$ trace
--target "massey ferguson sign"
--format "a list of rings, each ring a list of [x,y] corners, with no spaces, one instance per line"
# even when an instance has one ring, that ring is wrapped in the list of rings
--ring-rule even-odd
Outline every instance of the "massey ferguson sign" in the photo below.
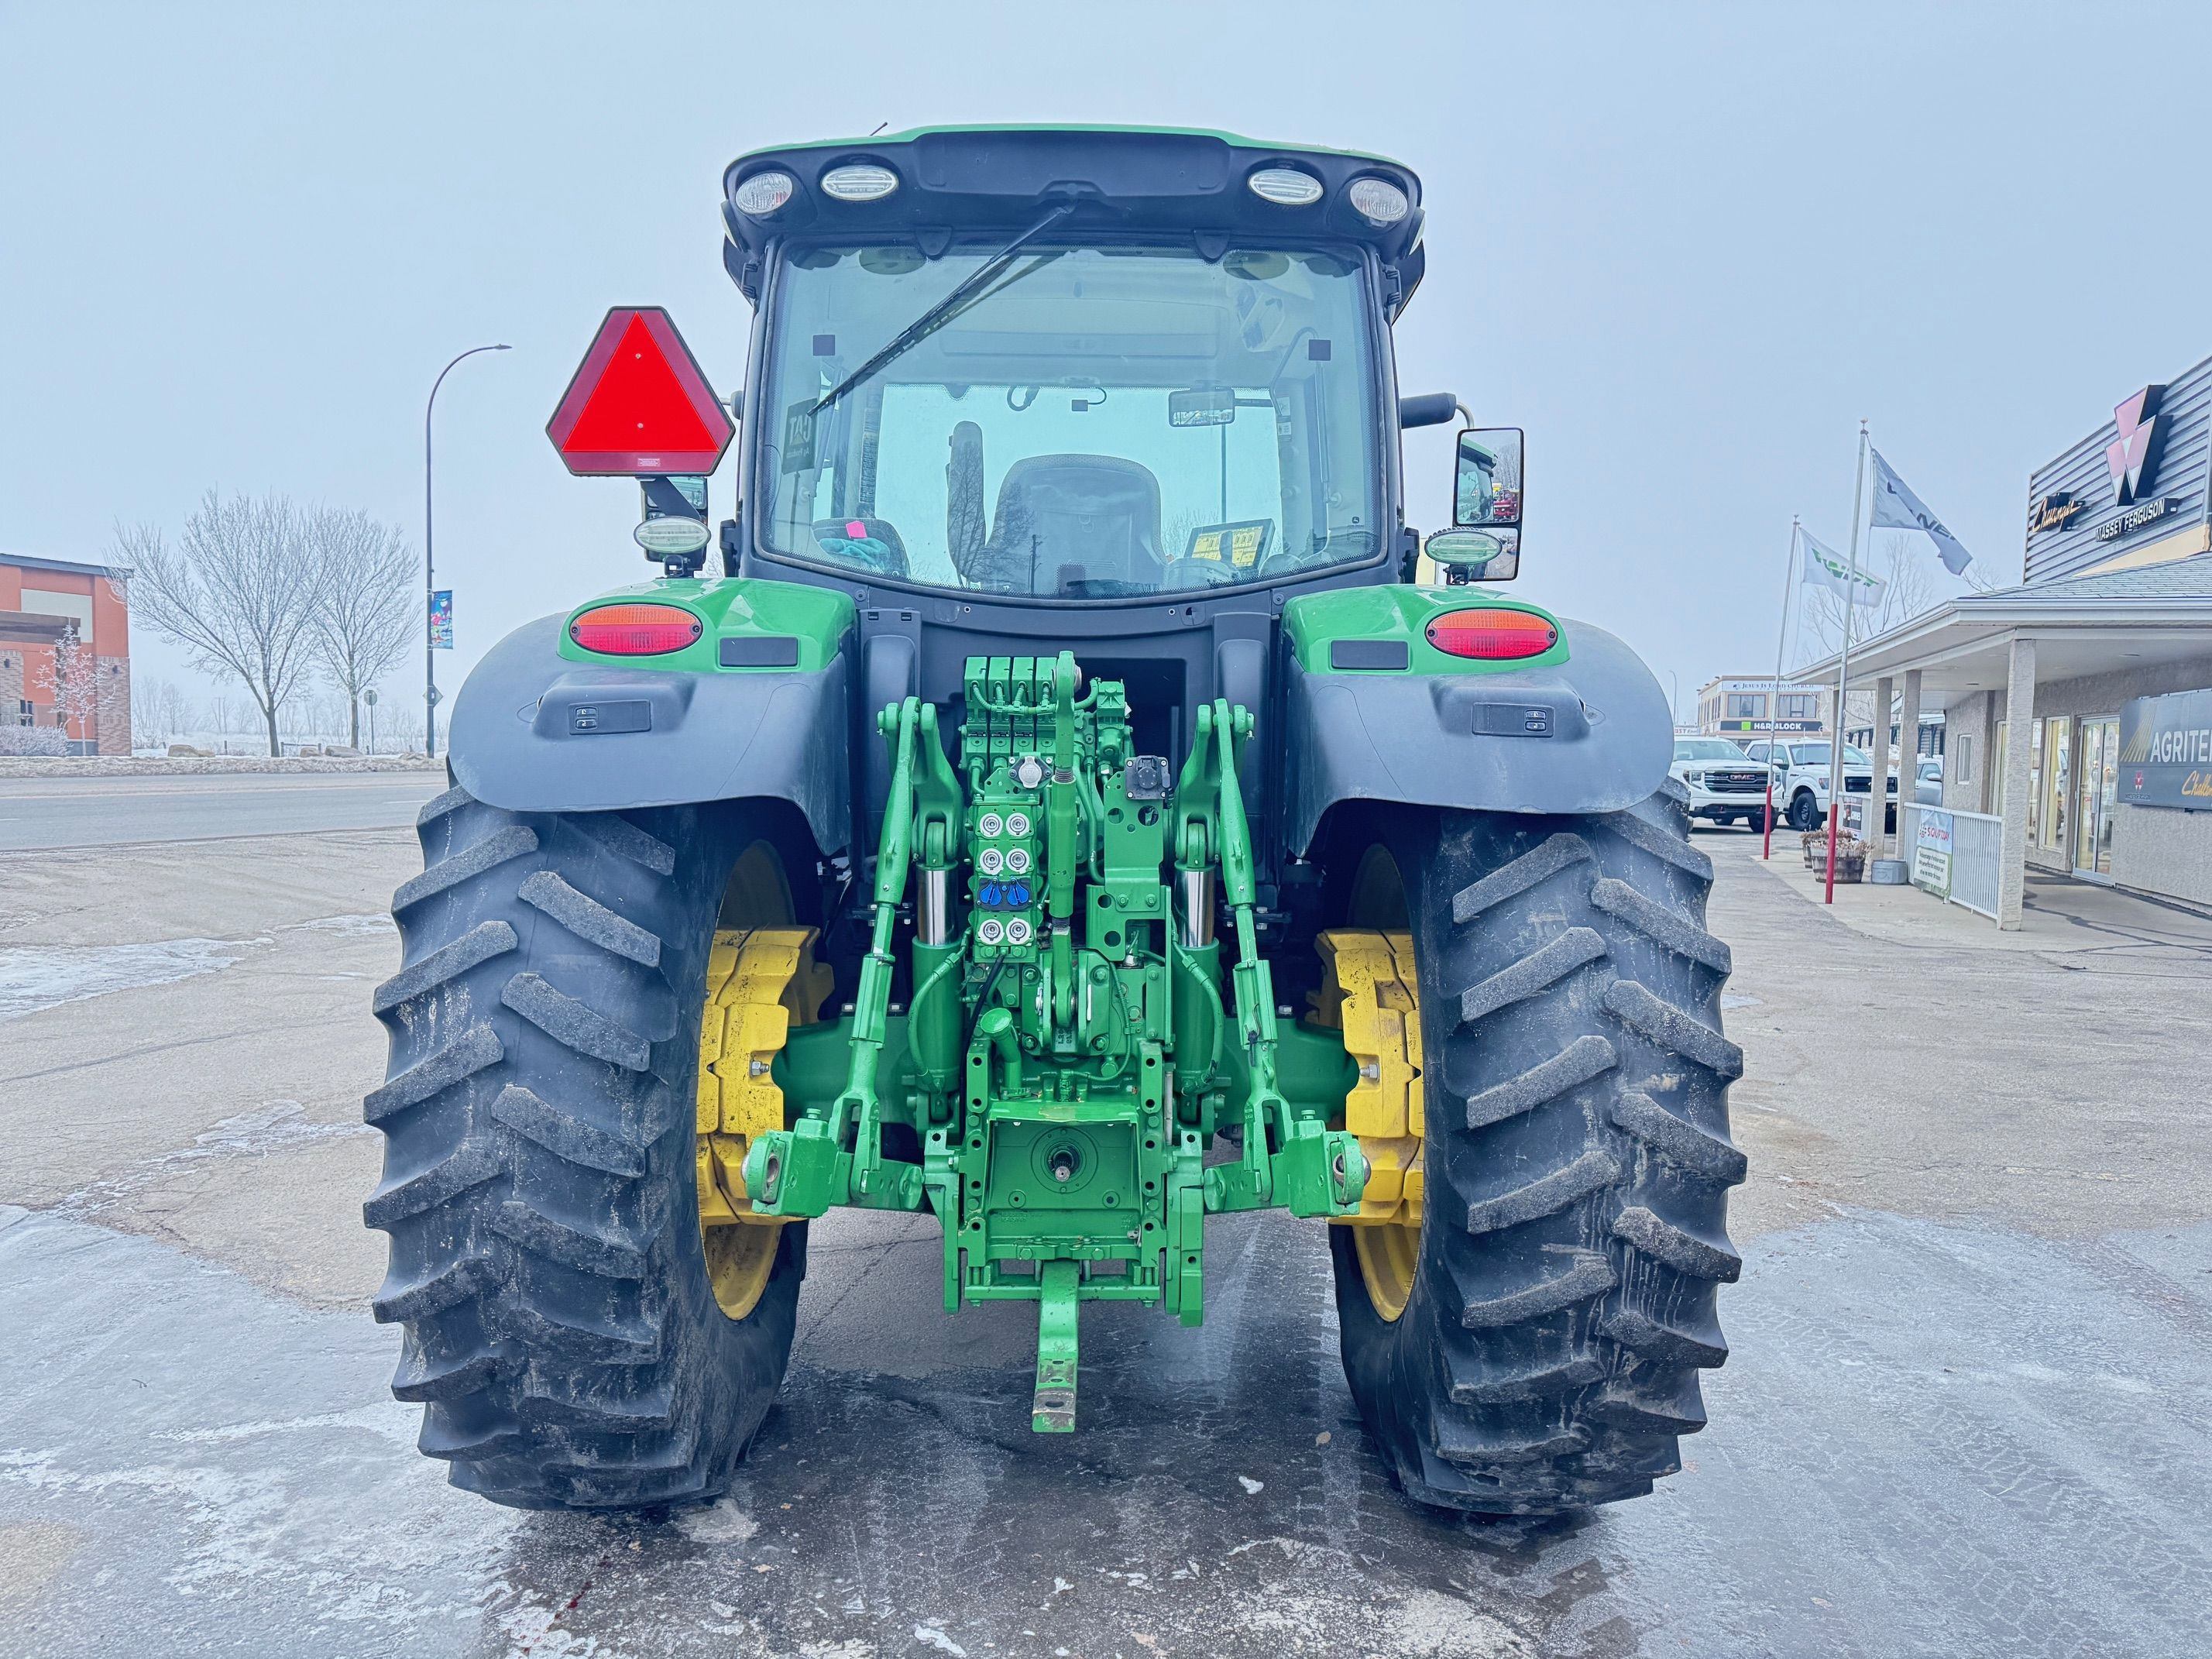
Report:
[[[2154,383],[2142,389],[2115,408],[2116,438],[2106,447],[2106,457],[2120,514],[2096,527],[2098,540],[2112,540],[2162,518],[2176,505],[2175,498],[2153,495],[2170,421],[2162,408],[2166,386]]]
[[[2162,454],[2168,422],[2161,409],[2166,386],[2154,383],[2115,407],[2117,437],[2106,448],[2107,465],[2114,483],[2116,502],[2124,507],[2135,503],[2152,487]]]

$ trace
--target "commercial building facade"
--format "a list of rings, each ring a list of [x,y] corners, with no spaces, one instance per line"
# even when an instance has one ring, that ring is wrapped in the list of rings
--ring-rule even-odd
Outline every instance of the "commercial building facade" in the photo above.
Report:
[[[1716,678],[1699,689],[1696,728],[1699,734],[1738,738],[1773,733],[1816,735],[1828,730],[1828,716],[1833,700],[1832,689],[1811,688],[1784,682],[1778,686],[1771,675]]]
[[[2212,907],[2212,359],[2168,383],[2147,386],[2121,400],[2112,417],[2031,476],[2022,585],[1955,599],[1854,648],[1853,687],[1868,684],[1895,730],[1915,728],[1930,707],[1942,709],[1947,732],[1942,808],[1987,818],[1997,865],[1994,909],[2001,926],[2018,926],[2025,872],[2033,868]],[[1833,658],[1801,671],[1800,678],[1833,680]]]
[[[131,750],[130,643],[126,570],[21,555],[0,555],[0,725],[62,727],[73,753],[128,756]]]

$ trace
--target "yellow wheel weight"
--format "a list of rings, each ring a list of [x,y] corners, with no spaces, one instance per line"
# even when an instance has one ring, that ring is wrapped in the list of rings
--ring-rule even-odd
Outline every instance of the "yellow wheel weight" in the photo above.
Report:
[[[702,1024],[696,1109],[696,1185],[705,1259],[716,1300],[727,1317],[741,1320],[752,1311],[769,1280],[783,1220],[755,1215],[741,1176],[742,1163],[751,1135],[786,1127],[782,1091],[770,1073],[792,1026],[811,1023],[830,988],[831,974],[813,959],[815,929],[793,927],[717,930],[710,951]]]
[[[1423,1099],[1418,984],[1410,933],[1364,929],[1335,929],[1320,933],[1316,942],[1324,961],[1324,985],[1312,998],[1315,1023],[1341,1030],[1346,1049],[1358,1066],[1358,1079],[1347,1099],[1342,1127],[1358,1136],[1370,1170],[1359,1211],[1337,1222],[1353,1228],[1355,1251],[1371,1303],[1383,1320],[1395,1322],[1411,1298],[1418,1268],[1423,1193]]]

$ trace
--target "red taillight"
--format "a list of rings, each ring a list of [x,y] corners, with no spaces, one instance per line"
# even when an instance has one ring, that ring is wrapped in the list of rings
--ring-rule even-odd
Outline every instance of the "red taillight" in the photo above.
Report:
[[[1545,617],[1532,612],[1505,609],[1468,609],[1437,615],[1426,626],[1425,635],[1430,644],[1446,653],[1462,658],[1492,659],[1516,659],[1537,656],[1550,649],[1558,640],[1557,626]]]
[[[655,604],[624,604],[599,606],[578,614],[569,623],[569,637],[579,647],[596,653],[626,655],[659,654],[683,649],[699,639],[704,629],[700,617],[675,606]]]

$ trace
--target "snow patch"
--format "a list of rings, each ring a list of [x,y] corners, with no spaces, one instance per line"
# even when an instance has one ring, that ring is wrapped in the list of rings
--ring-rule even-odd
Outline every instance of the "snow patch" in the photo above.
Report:
[[[317,931],[351,937],[368,937],[396,934],[396,926],[389,914],[342,915],[319,918],[286,926],[282,931]]]
[[[756,1535],[759,1526],[730,1498],[726,1497],[708,1506],[686,1512],[675,1517],[676,1528],[693,1542],[742,1544]]]
[[[50,1008],[116,992],[160,985],[233,966],[250,951],[270,941],[184,939],[101,947],[54,945],[0,947],[0,1020],[19,1018]]]
[[[956,1659],[967,1659],[966,1650],[957,1644],[939,1627],[917,1623],[914,1627],[915,1639],[952,1656]]]
[[[194,1137],[192,1144],[145,1159],[118,1174],[67,1195],[57,1207],[59,1212],[76,1216],[97,1216],[162,1181],[180,1167],[211,1158],[263,1157],[327,1140],[373,1134],[377,1132],[365,1122],[323,1122],[304,1120],[305,1106],[295,1100],[277,1100],[226,1118]]]

